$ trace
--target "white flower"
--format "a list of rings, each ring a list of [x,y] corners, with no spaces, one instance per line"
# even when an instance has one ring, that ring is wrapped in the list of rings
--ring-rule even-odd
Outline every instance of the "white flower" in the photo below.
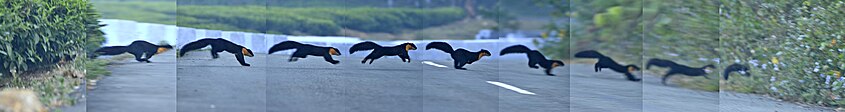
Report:
[[[831,79],[831,77],[830,76],[826,76],[826,78],[825,83],[828,84],[830,83]]]
[[[833,61],[830,59],[825,60],[829,63],[831,63]]]
[[[673,53],[667,53],[668,55],[673,56],[679,56],[679,54]]]
[[[816,74],[819,70],[819,68],[815,68],[814,67],[813,72],[816,72]]]
[[[775,92],[779,91],[778,90],[776,87],[772,86],[771,85],[770,90],[771,90]]]
[[[783,53],[779,51],[779,52],[776,53],[777,56],[781,56]]]
[[[772,76],[771,75],[770,82],[772,82],[776,81],[776,77]]]
[[[742,62],[738,59],[737,59],[733,62],[738,63]]]
[[[759,64],[758,65],[758,60],[750,60],[749,63],[750,63],[754,66],[758,66]]]

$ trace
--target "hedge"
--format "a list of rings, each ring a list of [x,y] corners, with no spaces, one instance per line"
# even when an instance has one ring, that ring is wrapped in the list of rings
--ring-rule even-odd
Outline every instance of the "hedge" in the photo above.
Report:
[[[11,71],[27,71],[49,66],[54,64],[65,58],[69,59],[77,57],[85,57],[88,52],[99,47],[104,40],[103,33],[98,29],[103,26],[97,20],[100,16],[95,12],[88,0],[0,0],[0,4],[5,8],[0,8],[0,42],[0,61],[2,70],[0,73],[14,73]]]

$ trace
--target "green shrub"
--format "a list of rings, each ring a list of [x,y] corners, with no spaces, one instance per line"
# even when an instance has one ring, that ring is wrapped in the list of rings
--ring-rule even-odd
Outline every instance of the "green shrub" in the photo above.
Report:
[[[731,1],[721,0],[724,4],[721,26],[721,35],[724,35],[719,43],[725,48],[721,52],[723,59],[730,62],[737,61],[744,63],[751,63],[754,76],[749,78],[739,78],[739,81],[749,81],[741,83],[733,83],[729,89],[739,89],[748,90],[758,93],[764,93],[772,96],[790,101],[796,101],[829,106],[845,106],[845,100],[841,100],[845,95],[845,78],[841,78],[845,65],[845,45],[841,44],[845,35],[845,22],[841,22],[845,16],[845,2],[837,0],[816,0],[794,1],[767,0],[749,1]]]
[[[0,62],[3,65],[2,72],[15,71],[26,71],[49,66],[65,58],[84,57],[88,51],[98,48],[103,41],[102,32],[97,28],[102,27],[97,20],[99,16],[91,6],[93,6],[86,0],[0,0],[0,4],[4,7],[0,9],[0,43]]]

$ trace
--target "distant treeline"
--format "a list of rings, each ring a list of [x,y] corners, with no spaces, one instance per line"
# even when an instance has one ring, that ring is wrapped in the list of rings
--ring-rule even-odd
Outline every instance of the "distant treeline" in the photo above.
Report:
[[[248,31],[253,32],[310,35],[338,35],[343,27],[353,30],[367,32],[379,32],[392,33],[409,29],[419,29],[427,27],[442,25],[460,20],[464,17],[464,13],[461,9],[453,8],[418,9],[396,8],[349,8],[345,9],[333,8],[287,8],[251,6],[236,7],[230,6],[179,6],[178,11],[177,25],[181,26],[222,30]]]
[[[396,8],[400,7],[407,8],[423,8],[446,7],[452,7],[450,6],[461,7],[465,4],[465,0],[178,0],[178,5],[262,5],[284,7],[359,7],[363,6],[372,7],[392,7]],[[474,5],[486,6],[489,7],[494,5],[499,0],[472,0]]]

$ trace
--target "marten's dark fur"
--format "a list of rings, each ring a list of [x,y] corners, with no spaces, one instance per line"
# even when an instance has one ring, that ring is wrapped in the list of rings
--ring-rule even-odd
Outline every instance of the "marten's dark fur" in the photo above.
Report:
[[[546,59],[546,58],[543,54],[538,51],[529,49],[529,48],[523,45],[513,45],[515,46],[510,46],[503,49],[500,53],[500,55],[510,54],[513,53],[526,53],[529,60],[528,65],[531,68],[537,69],[540,68],[536,65],[539,65],[545,69],[545,73],[550,76],[555,76],[555,75],[551,73],[551,70],[556,67],[563,66],[565,65],[562,61],[558,60],[552,60]]]
[[[149,59],[153,56],[153,55],[162,53],[168,50],[173,48],[172,46],[168,45],[155,45],[151,43],[144,41],[139,40],[133,42],[127,46],[109,46],[100,48],[96,50],[95,49],[95,54],[98,55],[116,55],[125,53],[129,53],[135,56],[136,61],[141,62],[145,62],[150,63]]]
[[[662,84],[666,85],[666,81],[671,75],[681,74],[689,76],[702,76],[706,78],[706,79],[710,79],[711,78],[707,77],[707,73],[705,69],[710,68],[715,68],[715,66],[713,65],[707,65],[699,68],[695,68],[684,65],[681,65],[671,61],[662,59],[650,59],[647,63],[646,68],[650,70],[650,66],[654,65],[660,67],[668,67],[669,71],[666,73],[662,79]]]
[[[325,61],[333,64],[337,64],[341,61],[335,60],[330,56],[335,55],[339,56],[341,55],[338,49],[333,47],[324,47],[307,44],[303,44],[298,42],[292,41],[284,41],[273,46],[269,49],[268,54],[271,54],[278,51],[293,49],[297,49],[296,50],[291,56],[290,55],[289,62],[297,61],[299,57],[300,58],[305,58],[309,55],[316,56],[322,56],[325,60]]]
[[[632,64],[624,66],[616,62],[612,59],[609,57],[605,56],[598,52],[593,50],[588,50],[586,51],[582,51],[575,54],[576,59],[577,58],[597,58],[598,60],[594,67],[595,71],[597,72],[601,71],[602,68],[609,68],[614,71],[621,73],[625,73],[624,74],[628,80],[633,81],[639,81],[642,79],[636,78],[633,74],[633,72],[641,69],[635,65]]]
[[[731,65],[730,65],[724,69],[723,76],[725,80],[728,80],[729,78],[729,74],[732,72],[738,72],[742,75],[747,77],[751,75],[750,71],[749,66],[736,63]]]
[[[432,42],[428,44],[427,43],[426,50],[432,49],[432,48],[440,50],[450,54],[450,55],[454,61],[454,67],[457,69],[465,70],[467,69],[462,67],[467,64],[471,64],[476,61],[480,60],[482,57],[487,56],[491,56],[490,52],[484,49],[481,49],[481,50],[477,52],[473,52],[460,48],[456,50],[452,50],[454,49],[447,43],[443,42]]]
[[[218,52],[226,51],[235,55],[237,59],[242,66],[251,66],[245,62],[244,57],[245,56],[253,57],[254,56],[252,51],[242,46],[221,38],[207,38],[205,39],[201,39],[187,44],[182,47],[179,52],[179,57],[184,56],[186,52],[203,48],[210,45],[212,49],[211,49],[210,53],[214,59],[219,58]]]
[[[363,42],[355,44],[350,48],[350,54],[352,54],[357,51],[359,51],[374,50],[360,62],[362,63],[362,64],[367,62],[367,60],[369,60],[371,65],[373,61],[384,56],[398,56],[403,60],[401,61],[410,63],[411,61],[410,57],[407,53],[411,50],[415,50],[418,48],[412,43],[406,43],[395,46],[389,47],[382,46],[370,41],[365,41],[367,42]]]

